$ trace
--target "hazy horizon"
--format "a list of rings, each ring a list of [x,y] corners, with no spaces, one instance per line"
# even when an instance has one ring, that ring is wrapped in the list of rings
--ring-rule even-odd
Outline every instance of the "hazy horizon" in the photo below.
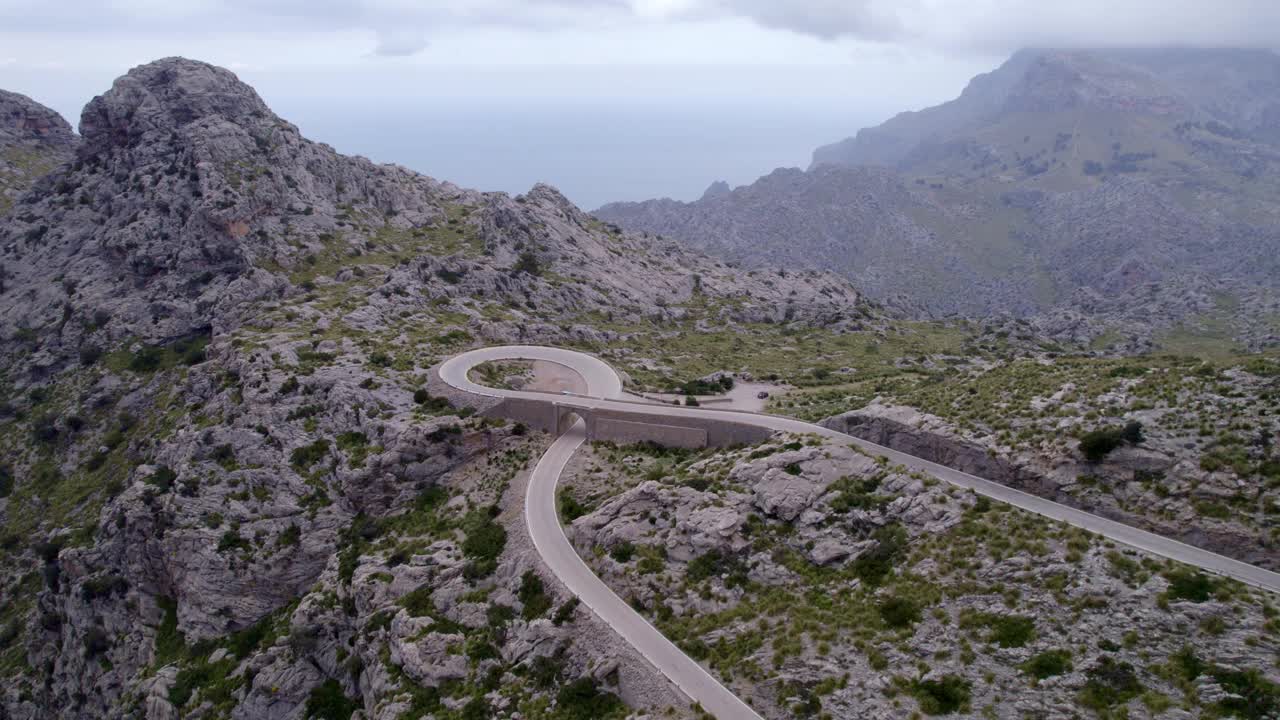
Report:
[[[687,201],[697,199],[712,182],[723,180],[734,186],[750,183],[780,167],[807,167],[815,147],[842,139],[903,110],[944,101],[959,93],[970,74],[984,68],[977,62],[947,76],[933,75],[934,83],[903,93],[873,93],[853,82],[842,88],[842,79],[857,76],[856,69],[840,66],[805,67],[557,68],[535,73],[516,68],[402,69],[395,72],[395,83],[407,90],[397,96],[371,88],[364,73],[332,73],[323,85],[300,80],[297,73],[238,69],[241,79],[253,86],[277,114],[298,126],[306,137],[332,145],[339,152],[399,165],[463,187],[520,194],[539,182],[551,183],[586,211],[609,202],[667,197]],[[59,112],[75,129],[82,105],[111,86],[105,70],[76,77],[74,82],[50,82],[50,70],[0,71],[1,87],[25,94]],[[702,74],[709,90],[692,95],[676,78]]]

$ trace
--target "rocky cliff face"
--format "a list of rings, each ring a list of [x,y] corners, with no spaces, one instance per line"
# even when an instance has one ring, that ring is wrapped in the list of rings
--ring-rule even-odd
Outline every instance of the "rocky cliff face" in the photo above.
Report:
[[[567,343],[617,341],[631,324],[772,322],[831,327],[875,320],[874,309],[844,281],[816,273],[759,280],[668,242],[630,235],[591,219],[546,185],[515,198],[466,190],[400,169],[342,156],[304,138],[227,70],[175,57],[136,68],[85,108],[76,156],[36,183],[0,227],[4,283],[0,298],[0,674],[0,717],[345,717],[355,710],[381,720],[455,712],[474,718],[553,703],[569,712],[662,707],[680,702],[544,575],[520,528],[521,478],[546,441],[521,427],[482,420],[425,387],[430,366],[472,344],[513,341]]]
[[[0,90],[0,218],[8,213],[19,196],[44,175],[60,164],[68,160],[74,152],[78,139],[64,119],[55,112],[20,94]]]
[[[1076,310],[1076,291],[1085,290],[1105,300],[1086,312],[1097,320],[1092,338],[1118,334],[1143,345],[1179,326],[1211,321],[1235,324],[1231,336],[1254,347],[1274,336],[1271,309],[1280,271],[1274,259],[1276,174],[1280,161],[1273,125],[1280,103],[1280,60],[1271,52],[1191,51],[1023,51],[994,72],[976,78],[958,99],[937,107],[901,115],[854,138],[818,150],[808,172],[779,170],[748,186],[683,204],[667,200],[606,205],[596,215],[627,228],[664,234],[747,264],[783,261],[841,272],[882,300],[899,293],[915,298],[933,313],[1037,315]],[[1188,287],[1216,294],[1237,308],[1230,314],[1183,307],[1178,299]],[[1137,306],[1145,320],[1124,312]]]

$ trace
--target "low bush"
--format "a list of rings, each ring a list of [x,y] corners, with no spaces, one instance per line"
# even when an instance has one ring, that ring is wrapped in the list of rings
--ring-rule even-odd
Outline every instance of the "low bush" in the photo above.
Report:
[[[1082,436],[1078,447],[1088,461],[1092,463],[1100,462],[1108,455],[1123,444],[1124,438],[1122,429],[1113,428],[1103,428],[1091,431]]]
[[[1073,669],[1070,652],[1066,650],[1049,650],[1035,655],[1023,664],[1021,668],[1024,672],[1039,680],[1054,676],[1065,674]]]
[[[879,602],[878,611],[882,619],[888,627],[897,629],[912,626],[921,619],[921,608],[910,599],[893,596]]]
[[[299,471],[308,471],[316,463],[325,457],[328,452],[329,444],[326,439],[320,439],[309,444],[295,449],[290,453],[290,464]]]
[[[900,526],[895,524],[878,528],[871,537],[877,542],[875,547],[859,556],[854,562],[853,569],[856,576],[869,585],[878,586],[892,571],[906,548],[907,536],[906,531]]]
[[[1185,600],[1196,603],[1207,602],[1217,590],[1217,584],[1214,580],[1205,574],[1188,568],[1179,568],[1163,574],[1170,584],[1165,596],[1170,600]]]
[[[956,675],[946,675],[937,680],[918,680],[911,683],[908,691],[917,701],[922,712],[928,715],[943,715],[967,711],[971,700],[971,687],[970,682]]]
[[[522,615],[527,621],[542,616],[551,609],[552,601],[545,591],[544,585],[540,577],[530,569],[523,574],[517,596],[523,607]]]
[[[1129,663],[1117,661],[1109,656],[1104,656],[1085,672],[1087,680],[1079,698],[1081,704],[1096,711],[1103,712],[1110,708],[1127,702],[1141,694],[1144,688],[1133,667]]]
[[[466,570],[466,574],[469,579],[485,578],[496,570],[498,558],[505,548],[507,537],[505,529],[495,521],[497,508],[493,507],[486,510],[475,510],[463,520],[463,527],[466,537],[462,545],[463,552],[471,561]]]
[[[349,720],[354,712],[359,707],[356,702],[346,697],[341,686],[336,680],[331,679],[312,689],[305,706],[305,717],[315,720]]]
[[[635,548],[634,544],[625,541],[614,546],[609,552],[610,557],[617,562],[625,564],[631,561],[635,553]]]
[[[97,625],[88,629],[82,637],[82,643],[87,657],[93,657],[105,652],[111,648],[111,643],[110,638],[105,630]]]
[[[622,712],[626,708],[617,696],[599,689],[594,678],[584,676],[562,687],[557,694],[556,701],[559,716],[569,720],[600,720]]]

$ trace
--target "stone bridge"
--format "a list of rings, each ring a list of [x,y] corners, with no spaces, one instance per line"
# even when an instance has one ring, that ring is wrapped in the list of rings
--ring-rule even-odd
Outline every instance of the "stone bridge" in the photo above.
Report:
[[[545,399],[508,397],[482,414],[492,417],[502,417],[559,436],[568,430],[579,417],[585,423],[587,440],[624,444],[650,442],[666,447],[691,448],[717,447],[759,443],[774,433],[771,429],[733,420],[733,413],[719,411],[726,417],[679,416],[661,413],[664,407],[639,402],[633,403],[625,410],[600,407],[590,398],[548,395]],[[609,405],[618,405],[621,401],[615,401]],[[654,412],[646,412],[646,408],[653,408]]]

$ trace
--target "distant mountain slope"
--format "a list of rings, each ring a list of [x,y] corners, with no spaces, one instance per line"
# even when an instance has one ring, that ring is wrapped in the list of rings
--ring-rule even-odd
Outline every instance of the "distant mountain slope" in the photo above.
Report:
[[[611,203],[595,214],[626,228],[668,235],[748,264],[784,262],[841,272],[883,300],[904,293],[935,313],[1038,313],[1072,307],[1080,288],[1096,294],[1109,306],[1157,300],[1152,324],[1165,329],[1196,319],[1206,308],[1178,300],[1193,291],[1230,297],[1237,331],[1255,344],[1275,335],[1272,300],[1280,269],[1274,249],[1280,241],[1280,57],[1265,51],[1205,50],[1039,51],[1020,51],[996,71],[975,78],[958,99],[920,112],[905,113],[847,140],[818,149],[808,172],[778,171],[749,186],[687,202]]]
[[[18,196],[60,163],[70,159],[78,140],[68,123],[57,113],[20,94],[0,90],[0,217],[7,214]]]

